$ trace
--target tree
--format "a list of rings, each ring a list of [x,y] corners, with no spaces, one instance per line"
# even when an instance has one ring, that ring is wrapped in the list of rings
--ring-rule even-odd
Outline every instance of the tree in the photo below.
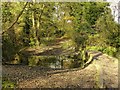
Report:
[[[19,39],[19,35],[18,37],[17,34],[19,31],[15,30],[17,26],[18,29],[18,23],[17,23],[20,18],[20,17],[22,14],[24,10],[27,5],[27,2],[21,9],[21,5],[25,4],[23,3],[16,3],[4,2],[6,3],[2,3],[2,6],[5,8],[2,8],[3,13],[1,14],[3,15],[2,22],[4,23],[3,26],[3,36],[2,34],[3,44],[2,49],[4,50],[3,53],[3,57],[7,60],[12,60],[21,47],[21,43],[17,41]],[[18,8],[13,9],[11,8],[14,8],[14,5],[16,8],[16,4]],[[13,22],[12,24],[10,23]],[[18,18],[15,18],[16,17]]]
[[[116,48],[118,48],[120,43],[119,44],[119,39],[120,35],[119,37],[119,31],[117,23],[115,23],[115,22],[112,15],[111,16],[111,11],[109,9],[105,11],[107,12],[106,13],[98,19],[97,23],[96,24],[96,28],[99,29],[100,32],[99,33],[101,37],[102,38],[103,38],[105,43],[110,46],[112,46]]]

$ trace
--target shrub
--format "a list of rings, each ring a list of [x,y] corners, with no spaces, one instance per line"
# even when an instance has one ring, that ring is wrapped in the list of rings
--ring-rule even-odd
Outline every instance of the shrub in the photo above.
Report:
[[[29,44],[30,46],[34,46],[35,44],[36,43],[34,38],[30,38]]]
[[[92,47],[87,47],[88,50],[91,50],[100,51],[107,54],[111,56],[115,56],[115,55],[117,51],[118,50],[114,47],[110,46],[103,46],[105,47],[99,46],[90,46]]]
[[[75,46],[74,42],[71,40],[67,41],[65,43],[61,43],[63,49],[65,49]]]
[[[102,51],[106,48],[99,46],[89,46],[88,45],[87,50],[92,50],[99,51],[104,52]]]
[[[115,56],[115,55],[117,51],[117,49],[113,47],[110,46],[106,47],[103,51],[103,53],[105,53],[111,56]]]
[[[29,62],[29,66],[34,66],[39,65],[40,66],[49,67],[50,64],[54,64],[59,60],[54,56],[48,56],[50,57],[46,56],[32,56],[34,57],[30,57],[28,60]]]
[[[31,57],[28,59],[29,63],[28,65],[31,66],[36,66],[39,60],[36,56],[32,57]]]
[[[4,88],[15,88],[16,86],[17,85],[13,82],[12,82],[9,80],[5,78],[3,78],[2,83],[2,89],[5,90],[3,89],[7,90]]]

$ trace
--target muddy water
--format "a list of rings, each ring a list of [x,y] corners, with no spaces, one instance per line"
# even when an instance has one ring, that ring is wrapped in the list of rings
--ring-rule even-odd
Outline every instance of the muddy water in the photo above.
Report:
[[[55,68],[61,69],[64,68],[71,68],[72,66],[73,59],[68,59],[67,57],[63,56],[30,56],[28,57],[24,57],[24,59],[22,59],[22,63],[25,64],[29,65],[30,66],[38,66],[42,67]]]

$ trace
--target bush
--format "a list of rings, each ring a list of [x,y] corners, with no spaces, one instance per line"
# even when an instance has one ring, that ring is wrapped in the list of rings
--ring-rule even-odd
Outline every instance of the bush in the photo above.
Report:
[[[27,65],[32,66],[36,66],[39,61],[39,59],[38,58],[34,56],[35,57],[30,57],[28,60],[29,64]]]
[[[117,60],[120,60],[120,51],[119,49],[116,53],[115,57],[119,59]]]
[[[75,68],[82,67],[87,60],[88,60],[88,56],[85,55],[87,54],[83,51],[79,51],[78,53],[70,54],[72,55],[68,56],[68,61],[69,59],[68,63],[70,61],[69,65],[67,65],[71,68]]]
[[[115,55],[117,51],[118,50],[114,47],[108,46],[104,47],[100,46],[90,46],[92,47],[87,47],[88,50],[91,50],[100,51],[107,54],[111,56],[115,56]]]
[[[57,38],[59,38],[63,36],[64,36],[65,32],[61,30],[56,30],[55,33],[54,33]]]
[[[61,43],[63,49],[65,49],[75,46],[74,42],[71,40],[67,41],[65,43]]]
[[[10,81],[10,80],[3,78],[2,83],[2,89],[5,90],[3,89],[7,90],[4,88],[15,88],[16,86],[16,84],[15,83]]]
[[[39,65],[40,66],[49,67],[50,64],[54,64],[59,60],[54,56],[48,56],[50,57],[46,56],[32,56],[34,57],[30,57],[28,60],[29,62],[29,66],[34,66]]]
[[[31,46],[35,46],[35,42],[36,43],[34,38],[30,38],[29,45]]]
[[[3,35],[2,41],[2,45],[3,43],[2,48],[2,56],[4,59],[5,60],[9,61],[13,60],[15,56],[19,51],[21,49],[21,45],[19,44],[18,46],[18,43],[13,43],[13,41],[11,39],[4,36]]]
[[[111,56],[115,56],[115,55],[117,51],[117,49],[113,47],[110,46],[106,47],[103,51],[103,53],[105,53]]]
[[[88,46],[87,49],[90,50],[100,51],[103,52],[104,48],[105,47],[97,46]]]

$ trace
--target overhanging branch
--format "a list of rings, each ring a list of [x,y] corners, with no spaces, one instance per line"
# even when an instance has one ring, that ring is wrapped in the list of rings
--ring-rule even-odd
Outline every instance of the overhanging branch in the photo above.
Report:
[[[12,24],[9,28],[8,26],[8,29],[5,31],[1,33],[3,34],[12,28],[16,23],[19,19],[26,7],[28,3],[27,1],[23,8],[21,12],[19,14],[16,19]]]

